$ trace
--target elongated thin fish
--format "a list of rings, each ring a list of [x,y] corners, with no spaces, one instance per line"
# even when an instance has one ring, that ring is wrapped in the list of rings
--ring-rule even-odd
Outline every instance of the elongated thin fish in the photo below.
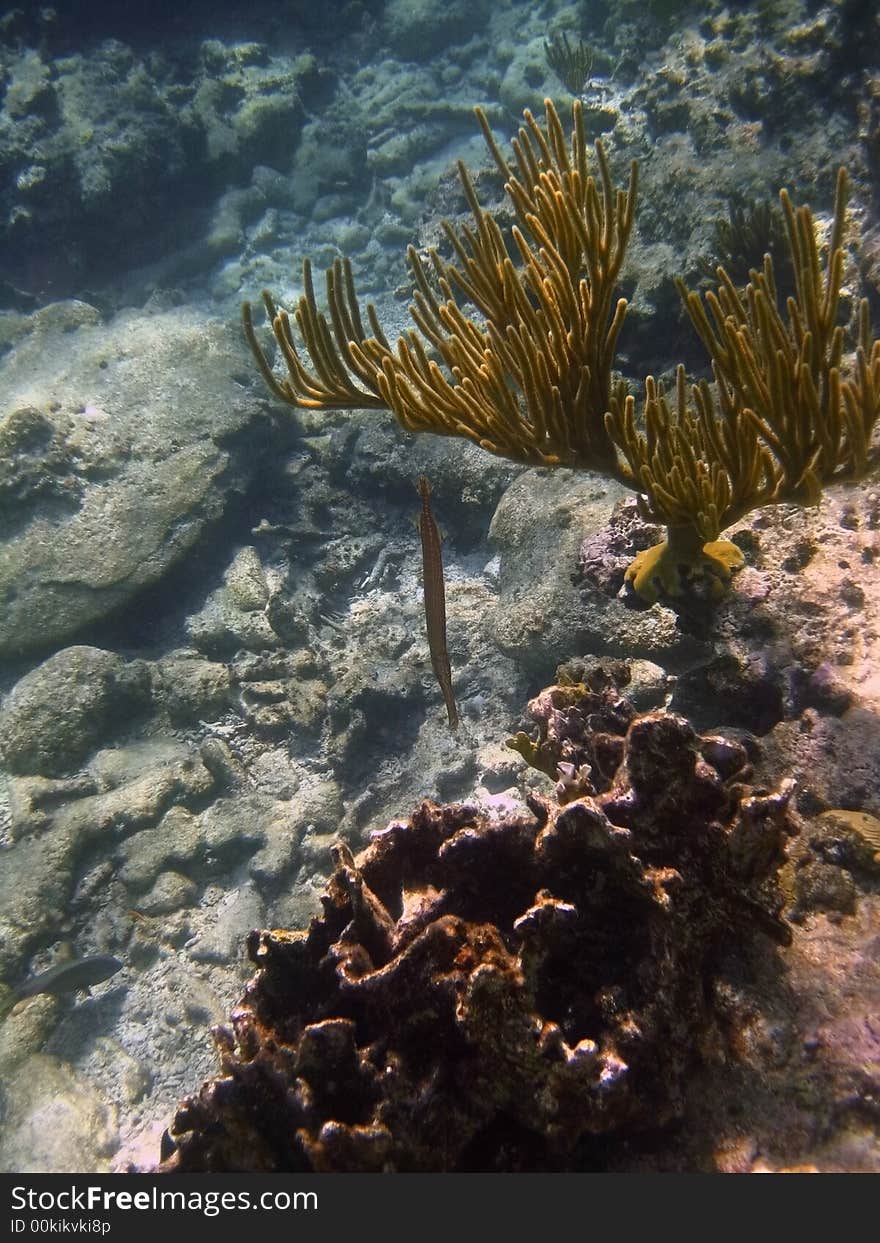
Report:
[[[430,508],[430,484],[425,476],[419,476],[418,488],[422,504],[418,523],[422,549],[424,599],[427,634],[432,667],[446,705],[450,729],[457,729],[459,718],[452,687],[451,671],[446,642],[445,586],[443,572],[440,534]]]

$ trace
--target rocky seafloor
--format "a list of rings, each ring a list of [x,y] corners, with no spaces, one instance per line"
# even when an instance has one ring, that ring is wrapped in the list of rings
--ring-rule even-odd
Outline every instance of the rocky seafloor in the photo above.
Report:
[[[641,159],[641,199],[624,284],[633,304],[618,362],[633,377],[703,360],[679,312],[673,275],[695,280],[732,194],[767,200],[783,184],[827,221],[837,164],[852,174],[847,291],[878,298],[879,43],[857,33],[877,17],[856,3],[703,6],[406,4],[339,5],[338,34],[268,6],[222,29],[196,7],[162,40],[149,27],[73,30],[65,16],[9,15],[2,30],[0,410],[0,748],[0,976],[8,988],[64,957],[113,952],[126,965],[90,997],[35,995],[0,1019],[0,1169],[81,1171],[154,1165],[175,1105],[215,1070],[210,1028],[224,1022],[250,972],[245,945],[252,928],[303,929],[319,908],[336,841],[357,856],[368,833],[432,800],[500,815],[542,781],[503,740],[534,725],[522,709],[566,660],[626,659],[637,709],[669,708],[703,734],[736,730],[766,788],[794,779],[793,812],[802,822],[779,880],[793,944],[752,955],[732,1001],[724,1057],[691,1057],[670,1130],[614,1142],[611,1168],[878,1168],[877,873],[866,825],[823,818],[834,811],[880,816],[879,666],[880,477],[829,489],[816,509],[779,506],[752,515],[731,532],[747,560],[720,606],[643,607],[619,589],[636,522],[627,493],[596,475],[519,468],[457,441],[404,436],[389,415],[280,411],[264,391],[238,327],[238,302],[266,285],[287,304],[299,293],[299,261],[348,254],[391,335],[406,325],[405,245],[436,243],[438,217],[463,210],[453,161],[486,164],[471,108],[482,103],[501,137],[547,95],[564,109],[571,97],[546,63],[548,27],[595,43],[594,69],[584,92],[590,133],[602,133],[616,169]],[[444,540],[450,653],[463,727],[450,734],[424,639],[414,480],[428,474]],[[485,173],[479,191],[493,203],[499,186]]]

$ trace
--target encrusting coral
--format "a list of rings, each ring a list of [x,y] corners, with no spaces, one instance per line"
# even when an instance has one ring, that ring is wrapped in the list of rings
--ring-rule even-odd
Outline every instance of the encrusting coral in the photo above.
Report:
[[[684,718],[661,711],[638,715],[607,671],[595,670],[582,683],[548,688],[530,704],[547,761],[555,751],[561,783],[553,797],[530,794],[527,811],[493,818],[471,806],[422,803],[411,819],[377,831],[357,858],[340,843],[320,914],[305,931],[252,932],[247,947],[257,969],[228,1025],[215,1030],[222,1073],[181,1104],[165,1140],[160,1172],[427,1171],[574,1169],[591,1166],[582,1146],[590,1137],[653,1130],[681,1114],[684,1083],[701,1058],[724,1057],[731,1016],[724,973],[755,948],[789,941],[776,874],[792,824],[789,781],[776,792],[753,790],[745,748],[728,738],[698,736]]]
[[[809,207],[794,208],[784,190],[781,196],[797,294],[780,310],[770,257],[740,293],[722,267],[716,271],[720,287],[703,301],[680,285],[685,305],[712,359],[715,389],[705,382],[689,387],[679,367],[673,402],[649,376],[641,419],[624,381],[612,377],[615,349],[628,304],[614,294],[634,219],[638,168],[632,163],[627,189],[613,187],[604,146],[595,141],[596,174],[590,173],[581,102],[574,101],[570,137],[549,100],[543,128],[527,110],[509,162],[503,155],[480,108],[476,114],[519,221],[512,231],[514,259],[496,220],[481,207],[465,165],[458,168],[474,224],[459,229],[443,223],[453,262],[430,251],[430,270],[412,247],[407,251],[416,287],[411,313],[416,327],[390,346],[371,304],[365,309],[370,332],[365,331],[348,260],[337,260],[327,274],[327,315],[318,309],[309,263],[294,317],[303,346],[298,346],[289,315],[264,291],[263,298],[288,375],[278,379],[257,339],[248,303],[242,308],[245,332],[264,379],[277,398],[298,408],[390,408],[406,430],[464,437],[495,454],[529,465],[577,467],[602,472],[639,492],[645,516],[668,527],[667,541],[638,555],[626,574],[642,598],[655,600],[660,589],[679,595],[688,575],[707,575],[714,594],[719,594],[742,554],[719,533],[754,508],[779,501],[814,502],[823,484],[864,474],[880,405],[880,341],[872,340],[866,301],[860,303],[855,366],[843,375],[844,332],[837,322],[844,260],[842,243],[847,183],[841,169],[827,256],[823,264]],[[462,302],[476,307],[477,319],[464,312]]]

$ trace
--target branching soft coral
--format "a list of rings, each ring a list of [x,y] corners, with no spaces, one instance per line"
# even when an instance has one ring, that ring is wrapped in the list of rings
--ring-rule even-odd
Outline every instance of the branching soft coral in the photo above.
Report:
[[[338,260],[326,274],[327,314],[318,309],[308,262],[294,322],[264,291],[263,298],[288,375],[278,379],[257,339],[248,303],[243,307],[244,330],[264,378],[277,398],[304,408],[390,408],[406,430],[464,437],[493,453],[525,464],[598,470],[640,493],[645,514],[668,528],[665,542],[638,555],[626,574],[639,595],[680,594],[692,576],[705,576],[719,595],[742,554],[719,533],[753,509],[777,501],[815,502],[824,483],[863,475],[880,406],[880,342],[872,340],[866,302],[860,304],[855,367],[843,374],[844,332],[838,325],[847,180],[839,173],[833,224],[824,265],[809,207],[794,208],[784,190],[781,197],[797,294],[780,309],[770,256],[741,293],[723,268],[717,270],[719,288],[702,299],[678,284],[688,312],[712,359],[715,384],[688,385],[679,367],[673,402],[649,376],[640,418],[625,383],[611,372],[627,304],[614,293],[634,220],[638,170],[632,163],[627,188],[614,188],[603,143],[595,142],[595,172],[591,172],[580,101],[575,101],[568,137],[550,100],[543,127],[528,111],[508,162],[478,108],[477,118],[517,216],[510,249],[496,220],[481,207],[465,165],[458,168],[474,223],[458,229],[443,221],[452,261],[431,250],[427,266],[411,246],[408,255],[416,287],[411,313],[415,326],[391,347],[372,305],[366,307],[367,332],[347,260]]]
[[[780,501],[816,504],[826,483],[856,478],[866,472],[873,429],[880,412],[880,342],[871,340],[867,301],[860,302],[855,367],[847,379],[841,372],[845,333],[838,321],[844,254],[842,243],[848,180],[843,169],[838,174],[834,213],[825,265],[822,261],[810,208],[794,208],[785,190],[781,195],[796,292],[781,310],[769,254],[741,294],[723,267],[717,269],[719,288],[702,299],[678,282],[687,310],[711,358],[715,383],[693,386],[689,398],[682,368],[678,372],[674,407],[648,378],[642,431],[636,424],[631,396],[609,413],[610,435],[621,448],[644,495],[650,515],[668,527],[668,540],[638,555],[626,574],[642,597],[656,598],[658,584],[674,595],[680,590],[680,566],[704,568],[720,587],[742,557],[735,545],[717,539],[721,531],[757,507]]]
[[[412,246],[407,253],[417,289],[411,311],[416,328],[390,347],[372,306],[366,310],[371,336],[365,332],[347,260],[338,260],[327,274],[327,316],[317,308],[309,265],[304,267],[304,291],[294,317],[303,344],[298,347],[289,315],[263,294],[278,346],[288,367],[288,378],[277,380],[255,337],[249,304],[243,308],[245,331],[263,375],[275,395],[291,405],[312,408],[391,408],[405,430],[466,437],[490,452],[528,465],[561,465],[600,470],[630,480],[607,433],[604,416],[616,388],[610,373],[627,303],[613,295],[632,226],[636,192],[636,167],[632,165],[628,189],[614,189],[602,143],[595,145],[599,181],[591,174],[580,103],[576,103],[570,145],[554,108],[548,103],[545,130],[528,114],[514,146],[516,168],[506,162],[480,109],[476,112],[521,223],[512,231],[519,262],[512,259],[497,221],[481,208],[466,167],[458,167],[474,223],[458,232],[446,221],[443,226],[456,262],[447,262],[432,250],[429,271]],[[479,320],[464,313],[458,297],[478,310]]]

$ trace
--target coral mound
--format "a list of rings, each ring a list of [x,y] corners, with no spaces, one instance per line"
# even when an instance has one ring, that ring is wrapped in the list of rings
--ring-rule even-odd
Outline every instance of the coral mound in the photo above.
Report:
[[[717,962],[762,936],[788,941],[776,875],[792,825],[789,782],[774,794],[751,789],[746,751],[734,740],[699,737],[682,717],[658,711],[638,716],[608,678],[596,677],[591,685],[551,687],[529,705],[540,725],[543,756],[564,745],[563,778],[556,798],[529,795],[529,814],[494,819],[467,805],[422,804],[411,819],[377,831],[359,857],[339,843],[321,914],[306,931],[254,931],[247,947],[258,968],[228,1026],[216,1031],[223,1073],[182,1103],[173,1122],[161,1171],[422,1171],[583,1169],[587,1137],[658,1126],[680,1115],[684,1080],[699,1058],[725,1052]]]

